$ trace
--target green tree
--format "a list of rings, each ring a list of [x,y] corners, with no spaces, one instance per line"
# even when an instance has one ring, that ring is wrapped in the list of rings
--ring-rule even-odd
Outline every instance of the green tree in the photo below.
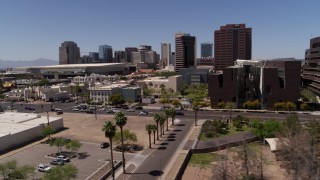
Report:
[[[154,123],[152,126],[152,130],[153,134],[154,144],[156,144],[156,137],[157,127]]]
[[[123,136],[123,128],[126,124],[127,122],[127,118],[124,114],[124,113],[120,111],[121,112],[117,112],[115,115],[115,117],[116,125],[119,126],[121,135],[121,140],[122,150],[123,168],[123,173],[125,173],[125,162],[124,151]]]
[[[158,141],[159,139],[159,122],[160,124],[161,115],[159,114],[155,114],[154,117],[154,119],[156,123],[157,139]]]
[[[159,99],[159,104],[160,102],[163,106],[164,108],[165,106],[166,105],[164,104],[169,103],[169,99],[166,97],[162,96],[160,100]]]
[[[78,170],[75,166],[71,164],[66,164],[68,165],[61,166],[57,166],[52,168],[50,172],[46,173],[43,178],[43,180],[58,180],[56,179],[63,180],[67,180],[76,179],[77,177]]]
[[[125,102],[125,100],[123,96],[119,93],[115,93],[109,96],[109,102],[113,105],[117,105],[126,103]]]
[[[296,109],[296,105],[293,103],[288,101],[286,104],[286,108],[288,111],[292,111]]]
[[[132,142],[137,142],[137,135],[133,132],[132,132],[129,130],[123,130],[123,138],[124,144],[130,144]],[[121,133],[119,132],[117,132],[114,138],[113,137],[114,142],[119,143],[121,143],[122,139],[121,138]]]
[[[52,146],[56,146],[58,150],[57,152],[58,154],[61,153],[62,149],[62,147],[66,145],[66,140],[63,138],[55,138],[54,140],[49,142],[49,145]]]
[[[165,109],[165,116],[166,120],[167,124],[166,122],[167,129],[166,130],[168,131],[169,122],[168,119],[170,116],[170,109]]]
[[[171,102],[173,106],[174,105],[175,107],[179,107],[180,106],[181,108],[181,104],[180,101],[176,99],[177,100],[174,100]]]
[[[176,114],[176,110],[174,108],[170,108],[168,109],[169,113],[170,116],[172,121],[172,125],[174,125],[174,122]]]
[[[194,118],[195,116],[195,121],[194,122],[196,127],[197,125],[198,116],[198,112],[200,109],[198,103],[194,103],[193,106],[194,116],[195,114]]]
[[[257,136],[261,138],[262,141],[265,138],[272,138],[276,137],[277,134],[281,133],[282,129],[282,123],[274,119],[270,120],[264,122],[258,119],[257,119],[252,122],[252,133]]]
[[[152,92],[151,89],[146,88],[148,87],[144,87],[143,90],[143,96],[148,97],[146,96],[151,96]]]
[[[148,124],[148,126],[147,124],[145,128],[148,134],[149,138],[149,147],[151,150],[151,134],[153,130],[153,126],[150,124]]]
[[[310,109],[310,108],[307,103],[304,103],[300,105],[300,109],[303,111],[309,111]]]
[[[103,127],[102,130],[105,134],[105,137],[108,138],[109,138],[110,145],[111,159],[112,171],[112,175],[113,179],[115,179],[114,168],[113,155],[112,140],[114,137],[116,133],[116,126],[111,122],[113,121],[107,121]]]
[[[166,120],[165,116],[162,114],[161,113],[159,122],[160,126],[160,132],[161,138],[163,134],[164,136],[164,124]]]
[[[82,144],[81,144],[79,140],[72,140],[66,144],[66,149],[70,149],[73,154],[77,154],[76,153],[80,148]]]
[[[223,102],[219,102],[217,105],[219,109],[221,109],[225,108],[226,104]]]
[[[56,131],[50,126],[45,126],[42,131],[42,135],[45,137],[48,137],[48,141],[50,139],[50,135],[54,133]]]
[[[186,82],[184,80],[180,88],[181,94],[183,97],[184,97],[188,88],[188,86]]]
[[[284,110],[286,107],[286,103],[284,102],[278,102],[274,103],[274,106],[273,106],[276,111]]]
[[[50,83],[49,82],[47,79],[46,79],[41,79],[40,81],[36,83],[36,86],[44,86]]]
[[[227,102],[225,106],[226,109],[229,109],[229,119],[231,122],[232,118],[232,113],[233,109],[237,108],[236,107],[236,104],[233,102]]]

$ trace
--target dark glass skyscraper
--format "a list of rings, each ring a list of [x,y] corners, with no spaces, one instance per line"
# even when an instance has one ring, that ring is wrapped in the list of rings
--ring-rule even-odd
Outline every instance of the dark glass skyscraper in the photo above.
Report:
[[[185,68],[194,67],[195,65],[196,52],[195,49],[196,38],[194,36],[190,36],[190,34],[187,34],[179,32],[180,33],[175,33],[175,44],[176,48],[175,55],[175,71],[178,72],[181,68]]]
[[[201,58],[206,57],[212,57],[213,45],[213,43],[205,42],[207,43],[201,43]]]
[[[100,46],[99,47],[99,59],[101,63],[112,63],[113,59],[113,51],[111,46],[107,45],[102,45]]]
[[[214,47],[215,69],[217,70],[221,70],[225,67],[232,66],[237,59],[251,60],[252,50],[252,28],[246,28],[246,24],[228,24],[225,26],[221,26],[219,30],[214,31]]]
[[[59,48],[59,64],[75,64],[80,63],[80,50],[76,43],[72,41],[64,41]]]

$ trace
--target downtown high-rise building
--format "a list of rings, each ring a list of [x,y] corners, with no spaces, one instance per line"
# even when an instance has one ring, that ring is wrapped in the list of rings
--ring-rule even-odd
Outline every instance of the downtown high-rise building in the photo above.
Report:
[[[172,65],[174,64],[172,59],[171,48],[171,44],[169,43],[161,43],[161,59],[164,63],[162,64],[169,65],[171,64]]]
[[[126,61],[128,62],[132,62],[130,63],[134,62],[132,60],[132,52],[137,52],[138,50],[138,48],[134,47],[127,47],[125,48],[126,56]]]
[[[99,62],[99,53],[97,52],[89,52],[89,57],[91,57],[94,64],[95,63]]]
[[[201,43],[201,58],[205,58],[212,57],[213,45],[213,43],[207,42],[203,43]]]
[[[99,61],[102,63],[112,63],[113,61],[113,51],[111,46],[107,45],[102,45],[100,46],[99,47]]]
[[[80,63],[80,49],[75,42],[71,41],[64,41],[59,48],[59,64],[76,64]]]
[[[185,33],[179,32],[180,33],[175,33],[175,71],[178,73],[181,68],[186,68],[193,67],[195,66],[196,52],[196,37],[190,35]]]
[[[320,37],[316,37],[311,39],[310,40],[310,44],[309,49],[306,49],[305,54],[305,63],[303,67],[303,71],[302,75],[303,83],[307,88],[315,93],[315,94],[320,95],[320,77],[318,76],[320,69]]]
[[[119,62],[126,62],[126,52],[124,51],[115,51],[114,54],[114,62],[118,63]]]
[[[228,24],[219,28],[221,29],[214,32],[214,50],[215,66],[215,70],[221,70],[225,67],[234,65],[234,62],[238,59],[250,60],[252,55],[252,28],[246,28],[246,24]]]

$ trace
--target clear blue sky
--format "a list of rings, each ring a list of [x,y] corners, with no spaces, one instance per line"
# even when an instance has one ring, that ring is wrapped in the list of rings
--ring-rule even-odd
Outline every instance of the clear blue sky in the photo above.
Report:
[[[189,33],[197,37],[198,56],[200,52],[199,47],[200,42],[213,42],[213,33],[222,25],[233,23],[244,23],[253,29],[252,45],[253,43],[253,58],[275,58],[288,57],[303,58],[305,49],[309,46],[310,37],[320,36],[319,10],[320,0],[271,0],[265,1],[259,0],[140,0],[3,0],[0,4],[0,60],[28,60],[43,58],[58,60],[58,48],[63,41],[70,40],[77,43],[83,55],[93,51],[98,51],[98,46],[104,44],[112,45],[113,50],[122,50],[126,47],[136,47],[142,44],[152,45],[153,49],[160,53],[160,42],[171,42],[174,52],[174,33],[180,31]]]

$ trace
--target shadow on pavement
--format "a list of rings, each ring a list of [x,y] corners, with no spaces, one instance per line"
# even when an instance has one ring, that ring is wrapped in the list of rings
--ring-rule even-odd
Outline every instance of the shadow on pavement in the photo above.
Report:
[[[175,136],[169,135],[171,136],[167,136],[167,138],[175,138]]]
[[[172,131],[178,132],[179,131],[183,131],[180,129],[176,129]]]
[[[163,173],[163,171],[155,170],[151,171],[148,173],[153,176],[161,176]]]
[[[88,157],[89,156],[91,156],[86,152],[80,152],[82,153],[78,153],[78,159],[84,159]]]
[[[168,145],[168,143],[162,143],[159,145]]]
[[[159,147],[156,149],[160,150],[164,150],[168,148],[164,147]]]
[[[171,133],[168,135],[176,135],[176,133]]]
[[[175,126],[185,126],[185,124],[178,124]]]
[[[173,138],[169,138],[165,141],[175,141],[175,139]]]

